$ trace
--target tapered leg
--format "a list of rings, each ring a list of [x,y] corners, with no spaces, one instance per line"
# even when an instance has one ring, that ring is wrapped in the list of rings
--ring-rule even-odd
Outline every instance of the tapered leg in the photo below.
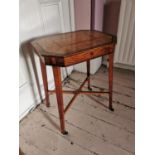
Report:
[[[67,133],[69,132],[65,131],[65,127],[64,112],[63,97],[62,87],[61,82],[61,74],[60,67],[57,67],[53,66],[53,72],[55,83],[55,88],[57,100],[59,115],[60,121],[61,133],[64,134],[69,134]]]
[[[43,82],[44,87],[45,95],[46,106],[49,107],[50,105],[49,99],[48,88],[48,84],[47,77],[46,66],[42,60],[40,59],[41,70],[42,74]]]
[[[91,90],[93,89],[90,87],[90,60],[88,60],[87,63],[87,72],[88,84],[88,89]]]
[[[113,60],[114,54],[112,53],[113,54],[109,54],[109,109],[112,111],[114,111],[112,104],[112,96],[113,82]]]

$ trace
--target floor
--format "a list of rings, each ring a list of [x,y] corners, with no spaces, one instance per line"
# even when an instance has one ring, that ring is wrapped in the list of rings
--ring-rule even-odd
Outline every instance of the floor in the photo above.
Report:
[[[120,69],[115,68],[114,73],[114,86],[113,103],[115,111],[113,112],[109,111],[107,107],[108,103],[108,95],[84,95],[82,94],[78,96],[71,107],[67,112],[65,116],[66,122],[66,128],[70,135],[62,135],[59,131],[59,118],[58,116],[56,98],[54,94],[50,96],[51,105],[48,109],[43,103],[39,106],[32,112],[20,122],[20,148],[25,155],[133,155],[135,151],[134,152],[135,142],[135,112],[134,99],[135,101],[134,92],[134,72],[126,70]],[[107,77],[108,73],[105,68],[101,67],[96,74],[91,76],[91,83],[93,90],[105,90],[108,88]],[[65,89],[71,90],[77,88],[82,81],[86,76],[86,74],[77,72],[73,72],[68,79],[65,80],[63,84]],[[72,95],[64,95],[65,105],[67,104],[70,99],[71,99]]]

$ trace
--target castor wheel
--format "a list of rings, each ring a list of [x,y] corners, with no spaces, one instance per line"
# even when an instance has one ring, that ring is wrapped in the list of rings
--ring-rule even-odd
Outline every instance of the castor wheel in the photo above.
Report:
[[[50,104],[46,104],[46,107],[49,108],[50,106]]]
[[[63,131],[62,134],[64,135],[68,135],[68,131]]]
[[[91,91],[92,91],[92,88],[90,87],[87,88]]]
[[[113,107],[109,107],[110,111],[114,111],[114,108]]]

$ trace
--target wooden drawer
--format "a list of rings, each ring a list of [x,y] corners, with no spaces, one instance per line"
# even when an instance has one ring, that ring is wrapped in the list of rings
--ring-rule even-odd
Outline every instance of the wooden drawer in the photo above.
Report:
[[[93,48],[95,49],[88,50],[84,52],[83,51],[80,53],[69,56],[63,57],[45,57],[45,61],[46,65],[50,65],[63,67],[72,65],[83,62],[87,60],[88,60],[102,56],[109,54],[113,52],[114,52],[114,45],[112,44],[113,45],[108,45],[103,47]]]
[[[80,53],[82,54],[74,55],[64,59],[64,63],[66,67],[67,66],[83,62],[90,59],[96,58],[101,56],[106,55],[112,52],[112,48],[108,47],[109,48],[99,48],[90,50],[86,52]]]

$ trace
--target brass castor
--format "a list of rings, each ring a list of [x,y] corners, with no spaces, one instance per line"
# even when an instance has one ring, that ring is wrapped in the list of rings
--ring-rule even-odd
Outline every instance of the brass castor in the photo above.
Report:
[[[68,131],[63,131],[62,134],[64,135],[68,135]]]
[[[113,107],[109,107],[110,111],[114,111],[114,108]]]
[[[92,88],[90,87],[87,88],[91,91],[92,91]]]

